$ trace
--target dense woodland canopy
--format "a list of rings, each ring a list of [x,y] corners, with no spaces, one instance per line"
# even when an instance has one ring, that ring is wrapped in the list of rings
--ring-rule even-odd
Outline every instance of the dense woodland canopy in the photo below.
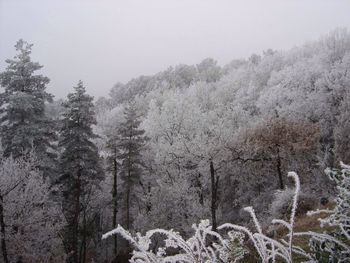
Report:
[[[338,29],[314,42],[285,51],[267,50],[260,55],[254,54],[246,59],[235,60],[221,67],[213,58],[208,58],[196,65],[177,65],[151,76],[140,76],[124,84],[118,83],[112,88],[108,97],[101,97],[94,101],[80,80],[65,100],[54,100],[46,90],[49,79],[38,71],[42,66],[30,59],[32,46],[21,39],[16,45],[18,56],[7,61],[8,68],[0,74],[1,94],[1,120],[0,203],[1,256],[3,262],[117,262],[125,262],[132,247],[120,237],[101,240],[102,234],[120,225],[133,233],[155,228],[174,229],[186,237],[190,234],[192,223],[209,218],[214,232],[218,225],[228,222],[249,226],[249,216],[241,209],[252,205],[264,229],[269,230],[270,218],[285,218],[288,208],[288,198],[294,185],[287,175],[288,171],[296,171],[301,179],[300,213],[319,208],[335,197],[335,184],[324,175],[325,168],[337,168],[340,161],[350,164],[350,33],[345,29]]]

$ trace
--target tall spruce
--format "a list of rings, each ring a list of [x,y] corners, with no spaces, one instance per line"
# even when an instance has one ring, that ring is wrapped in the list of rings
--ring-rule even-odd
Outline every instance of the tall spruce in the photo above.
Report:
[[[136,196],[132,199],[134,195],[133,190],[138,185],[142,185],[141,177],[142,173],[142,159],[141,152],[146,140],[144,135],[145,131],[139,128],[140,124],[140,121],[136,110],[135,103],[131,102],[127,106],[124,112],[125,121],[121,125],[119,131],[119,143],[118,145],[121,152],[119,159],[121,160],[120,171],[120,176],[125,195],[125,209],[126,213],[125,222],[126,228],[130,229],[132,222],[130,210],[132,205],[131,200],[135,200]]]
[[[1,128],[1,138],[5,157],[12,155],[13,158],[17,158],[33,149],[35,153],[41,161],[41,169],[45,175],[52,175],[54,171],[56,154],[53,144],[56,138],[54,130],[54,122],[48,118],[45,112],[45,104],[52,101],[52,95],[46,92],[46,86],[49,82],[49,78],[39,74],[34,73],[43,67],[38,63],[31,61],[31,51],[33,45],[19,39],[15,46],[18,53],[13,59],[6,59],[8,65],[5,71],[0,74],[0,85],[5,89],[0,98]]]
[[[67,223],[64,233],[64,245],[68,256],[66,262],[73,263],[83,262],[80,257],[84,257],[86,251],[79,251],[80,246],[83,250],[86,246],[83,244],[86,237],[84,231],[80,231],[81,224],[84,224],[84,219],[80,215],[83,210],[83,197],[88,194],[92,186],[102,180],[103,176],[99,161],[98,150],[92,140],[97,137],[92,130],[92,125],[96,124],[93,101],[93,98],[87,94],[82,82],[80,80],[78,84],[74,89],[74,92],[69,94],[63,105],[65,109],[63,116],[63,122],[60,134],[59,146],[63,148],[60,158],[60,165],[62,173],[59,181],[61,185],[63,197],[63,210]]]
[[[117,192],[118,184],[118,179],[119,161],[118,159],[120,155],[120,152],[118,144],[119,142],[119,136],[114,132],[110,132],[107,136],[106,146],[108,154],[107,157],[107,161],[108,165],[107,166],[108,172],[110,172],[112,176],[112,192],[111,190],[112,196],[112,226],[113,228],[117,228],[117,224],[118,202],[118,190]],[[117,236],[115,235],[114,237],[113,252],[116,257],[117,254]]]

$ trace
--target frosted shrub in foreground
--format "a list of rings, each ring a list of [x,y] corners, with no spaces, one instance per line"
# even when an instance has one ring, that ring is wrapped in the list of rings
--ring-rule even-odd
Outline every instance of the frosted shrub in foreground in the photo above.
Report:
[[[304,232],[294,233],[295,218],[300,190],[300,183],[298,175],[293,172],[289,172],[288,176],[294,180],[295,185],[294,194],[292,200],[292,210],[288,221],[280,219],[273,219],[272,223],[281,225],[287,228],[288,232],[286,236],[282,239],[276,240],[265,235],[252,207],[247,207],[243,209],[250,214],[255,226],[256,231],[254,232],[245,227],[228,223],[222,225],[218,227],[218,231],[222,233],[226,230],[228,230],[226,239],[220,234],[212,231],[208,220],[204,220],[198,225],[193,225],[195,233],[190,239],[184,240],[178,233],[171,230],[156,229],[148,231],[144,237],[137,233],[135,238],[120,226],[116,229],[109,232],[102,236],[104,239],[114,234],[119,234],[131,243],[135,248],[130,262],[135,262],[140,263],[147,262],[155,262],[159,263],[172,262],[206,262],[210,263],[223,262],[237,262],[242,259],[245,253],[243,246],[243,238],[245,234],[253,244],[260,258],[263,263],[282,261],[289,263],[293,262],[293,256],[299,255],[309,263],[314,263],[324,259],[328,260],[323,262],[347,262],[350,257],[350,167],[343,164],[341,172],[334,170],[326,170],[329,177],[337,183],[338,193],[336,200],[336,207],[332,210],[319,210],[307,213],[310,215],[321,213],[329,213],[330,215],[324,219],[319,219],[322,226],[326,224],[339,228],[339,233],[336,232],[332,234],[310,232]],[[301,248],[293,245],[293,236],[310,236],[311,251],[307,252]],[[156,254],[150,249],[151,237],[156,234],[161,234],[165,236],[165,247],[158,249]],[[179,252],[175,255],[166,255],[166,248],[177,248]]]
[[[322,227],[327,225],[335,228],[335,230],[329,233],[302,232],[294,234],[300,236],[311,236],[310,243],[312,254],[312,259],[316,262],[349,262],[350,256],[350,180],[350,166],[341,163],[341,170],[333,169],[327,169],[326,172],[330,179],[334,181],[337,185],[337,189],[338,193],[335,199],[336,205],[334,209],[328,210],[330,209],[313,211],[309,212],[308,215],[313,215],[323,213],[329,214],[329,216],[319,220]]]
[[[293,236],[293,229],[295,220],[295,216],[297,207],[298,198],[300,190],[300,183],[299,178],[297,174],[293,172],[289,172],[287,177],[291,177],[294,180],[295,186],[294,194],[292,202],[292,209],[290,217],[288,222],[284,220],[280,219],[276,219],[272,220],[272,224],[280,224],[288,229],[288,234],[286,239],[276,240],[269,237],[262,233],[262,229],[259,222],[256,217],[253,207],[246,207],[244,210],[250,213],[254,223],[256,229],[255,233],[251,232],[248,228],[228,223],[218,227],[219,231],[221,229],[228,228],[245,233],[253,243],[256,250],[261,259],[263,263],[271,262],[275,262],[277,258],[282,259],[286,262],[293,262],[292,255],[293,253],[300,254],[310,259],[312,258],[306,254],[306,253],[297,247],[292,246]]]
[[[232,231],[228,232],[228,238],[224,238],[216,232],[212,231],[208,220],[202,220],[198,225],[194,224],[192,226],[195,232],[193,236],[186,240],[178,233],[172,230],[155,229],[148,231],[143,237],[138,232],[135,237],[133,236],[119,225],[117,228],[105,234],[102,238],[104,239],[114,234],[119,234],[132,244],[135,248],[130,262],[140,263],[142,262],[149,263],[178,262],[186,262],[190,263],[195,262],[236,262],[243,257],[245,252],[243,248],[243,234]],[[165,236],[165,247],[160,247],[155,254],[150,248],[152,242],[151,237],[158,234]],[[166,248],[171,248],[178,249],[178,253],[175,255],[167,255]],[[209,245],[211,240],[215,240],[215,242]]]
[[[135,248],[130,262],[191,262],[237,262],[243,258],[245,251],[243,248],[243,236],[247,235],[253,244],[263,262],[274,262],[277,257],[284,259],[287,262],[292,262],[292,252],[299,252],[298,248],[293,248],[292,243],[294,221],[300,187],[299,178],[296,173],[291,172],[287,175],[293,178],[295,183],[295,191],[293,199],[293,206],[289,222],[282,220],[273,220],[273,223],[281,224],[289,229],[288,240],[277,241],[268,237],[262,233],[262,229],[258,220],[252,207],[246,207],[245,211],[249,212],[254,222],[256,229],[256,233],[251,232],[248,228],[228,223],[218,227],[219,231],[227,230],[227,238],[212,230],[208,220],[201,221],[199,225],[192,225],[196,233],[186,241],[179,233],[170,230],[157,229],[148,231],[145,236],[141,236],[139,232],[134,236],[120,226],[113,230],[105,234],[102,238],[104,239],[114,234],[119,234],[131,243]],[[154,234],[160,234],[165,236],[165,247],[160,249],[155,253],[150,249],[151,239]],[[177,255],[166,255],[166,248],[171,248],[180,249]]]

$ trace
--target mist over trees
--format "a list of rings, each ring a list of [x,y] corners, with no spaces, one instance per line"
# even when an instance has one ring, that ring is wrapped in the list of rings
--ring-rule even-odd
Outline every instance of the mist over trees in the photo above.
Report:
[[[55,100],[45,89],[50,80],[45,76],[36,73],[42,66],[30,59],[32,45],[20,40],[16,43],[17,56],[6,61],[8,68],[0,74],[0,83],[3,88],[0,98],[1,110],[0,202],[1,262],[127,262],[132,248],[120,236],[102,240],[102,235],[120,225],[132,234],[160,228],[177,230],[184,239],[190,237],[192,224],[204,219],[211,220],[196,227],[210,227],[210,231],[219,232],[218,227],[226,222],[252,227],[243,208],[252,206],[263,230],[274,232],[270,225],[271,218],[286,218],[290,210],[289,204],[295,184],[287,175],[289,171],[296,171],[302,187],[298,193],[299,207],[295,217],[304,216],[308,210],[321,209],[335,199],[337,180],[323,175],[326,167],[337,168],[340,162],[350,164],[350,72],[350,33],[345,29],[337,29],[316,41],[285,51],[267,50],[261,54],[253,54],[247,59],[235,60],[221,67],[213,58],[207,58],[195,65],[177,65],[151,76],[140,76],[124,84],[118,83],[113,86],[108,97],[101,97],[95,100],[87,92],[81,80],[64,100]],[[156,235],[153,247],[153,252],[164,245]],[[232,239],[242,245],[245,241],[239,234]],[[249,261],[240,253],[242,262],[259,262],[258,257]]]

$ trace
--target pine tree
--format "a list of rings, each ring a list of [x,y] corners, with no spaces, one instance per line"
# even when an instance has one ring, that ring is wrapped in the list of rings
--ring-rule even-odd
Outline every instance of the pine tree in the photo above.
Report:
[[[107,135],[107,139],[106,146],[108,153],[107,159],[108,167],[108,171],[112,173],[113,178],[112,193],[112,207],[113,205],[112,220],[113,228],[117,228],[117,223],[118,201],[118,194],[117,190],[118,184],[118,176],[119,162],[118,160],[120,153],[118,145],[119,140],[118,136],[114,133],[111,133]],[[116,257],[117,253],[117,236],[114,237],[113,252]]]
[[[15,159],[21,156],[26,152],[30,152],[33,147],[35,153],[41,161],[41,170],[47,175],[51,175],[54,171],[55,157],[53,143],[56,138],[54,131],[54,123],[46,116],[45,109],[45,102],[52,102],[52,95],[46,92],[46,86],[49,82],[48,78],[44,76],[34,73],[43,67],[36,62],[32,62],[30,57],[32,45],[20,39],[15,46],[18,53],[14,58],[5,61],[8,65],[5,71],[0,74],[0,84],[4,89],[0,99],[1,108],[0,110],[1,116],[0,120],[1,124],[1,137],[4,150],[4,156],[8,158],[11,154]]]
[[[143,163],[142,165],[141,151],[147,138],[144,135],[145,131],[139,128],[140,124],[140,121],[137,114],[135,105],[132,101],[126,108],[124,112],[125,121],[121,125],[119,131],[120,141],[118,145],[121,152],[119,159],[121,160],[120,175],[123,187],[125,190],[126,228],[130,230],[131,224],[131,218],[130,214],[131,204],[131,198],[133,194],[132,189],[137,185],[142,185],[141,176]]]
[[[63,210],[67,223],[64,239],[64,245],[68,255],[67,262],[75,263],[80,262],[78,250],[80,237],[79,238],[80,215],[82,211],[82,202],[84,197],[90,190],[92,186],[102,180],[103,176],[99,161],[98,150],[92,140],[97,137],[93,132],[92,127],[96,122],[94,112],[93,98],[86,93],[83,83],[80,80],[74,92],[69,94],[67,100],[63,105],[65,110],[60,136],[59,145],[63,149],[60,159],[60,163],[62,174],[59,181],[61,185],[63,196]],[[82,234],[82,240],[86,240],[84,230]],[[83,256],[86,252],[84,249]]]

